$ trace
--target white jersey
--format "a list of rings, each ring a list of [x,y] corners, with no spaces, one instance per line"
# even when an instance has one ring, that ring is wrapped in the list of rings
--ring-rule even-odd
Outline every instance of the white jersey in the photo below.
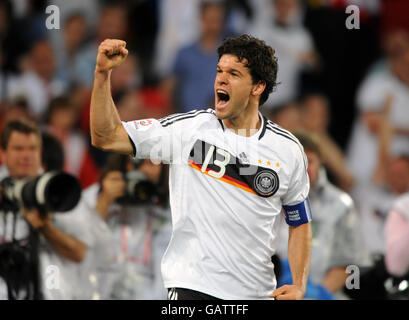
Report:
[[[180,287],[198,291],[223,299],[267,299],[276,287],[276,283],[271,256],[275,253],[273,225],[284,206],[286,210],[286,221],[293,226],[309,222],[311,218],[308,202],[309,181],[306,169],[307,163],[302,147],[293,135],[261,116],[263,126],[249,137],[239,136],[225,126],[212,109],[172,115],[159,120],[149,119],[122,123],[134,145],[137,157],[158,159],[171,163],[169,180],[173,230],[171,241],[162,261],[162,271],[165,287]]]

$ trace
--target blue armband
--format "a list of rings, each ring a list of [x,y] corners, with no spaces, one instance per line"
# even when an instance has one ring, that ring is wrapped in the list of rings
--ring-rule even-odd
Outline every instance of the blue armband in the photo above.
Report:
[[[285,212],[285,219],[287,224],[291,226],[296,226],[310,222],[312,219],[310,204],[308,196],[304,201],[298,204],[289,206],[284,205],[283,208]]]

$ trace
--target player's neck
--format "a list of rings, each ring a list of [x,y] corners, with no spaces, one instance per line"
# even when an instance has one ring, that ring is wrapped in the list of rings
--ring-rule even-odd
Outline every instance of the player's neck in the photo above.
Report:
[[[262,122],[261,118],[259,116],[258,109],[255,111],[250,113],[242,114],[238,117],[223,120],[224,125],[228,128],[234,131],[235,134],[242,136],[248,137],[256,133],[260,129]]]

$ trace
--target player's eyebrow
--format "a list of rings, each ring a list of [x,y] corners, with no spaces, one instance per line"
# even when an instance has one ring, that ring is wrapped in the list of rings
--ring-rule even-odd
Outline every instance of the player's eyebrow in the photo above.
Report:
[[[239,74],[240,75],[242,75],[242,73],[237,69],[229,67],[226,67],[226,71],[231,72],[229,73],[235,72]],[[222,69],[219,65],[218,63],[217,68],[217,70],[221,70]]]

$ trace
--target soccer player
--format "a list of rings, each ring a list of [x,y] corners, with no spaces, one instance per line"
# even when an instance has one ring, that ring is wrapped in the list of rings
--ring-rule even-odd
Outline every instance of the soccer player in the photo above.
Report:
[[[111,97],[110,88],[110,71],[124,61],[128,53],[125,41],[107,39],[99,45],[91,105],[91,133],[93,145],[104,150],[127,154],[140,158],[159,159],[170,164],[170,202],[172,213],[173,235],[162,261],[162,272],[165,286],[169,291],[169,299],[303,299],[309,270],[311,247],[311,215],[308,198],[309,182],[307,171],[307,161],[302,147],[292,134],[264,118],[258,109],[266,100],[276,85],[277,63],[273,49],[260,40],[247,35],[226,39],[218,49],[219,58],[214,86],[215,96],[215,109],[192,111],[188,113],[172,115],[158,120],[153,119],[125,122],[121,122]],[[293,284],[277,288],[271,256],[275,253],[273,226],[283,208],[289,228],[288,252]]]

